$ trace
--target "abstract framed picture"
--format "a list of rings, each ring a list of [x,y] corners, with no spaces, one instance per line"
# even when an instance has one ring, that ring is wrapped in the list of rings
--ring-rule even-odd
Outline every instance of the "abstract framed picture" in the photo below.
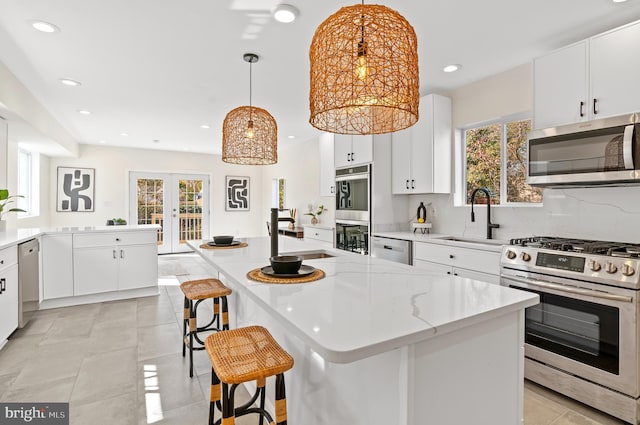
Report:
[[[95,205],[94,195],[95,181],[95,169],[91,168],[57,167],[57,206],[56,211],[61,212],[93,212]]]
[[[226,176],[226,190],[225,211],[249,211],[250,202],[250,177],[240,176]]]

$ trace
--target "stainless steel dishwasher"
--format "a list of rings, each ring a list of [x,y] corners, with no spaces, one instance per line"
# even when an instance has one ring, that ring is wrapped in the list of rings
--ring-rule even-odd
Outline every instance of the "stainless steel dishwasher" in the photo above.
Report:
[[[397,239],[375,236],[371,237],[372,245],[371,253],[372,257],[380,258],[405,264],[412,264],[412,241]]]
[[[39,292],[39,241],[35,239],[18,244],[18,269],[19,291],[18,313],[19,327],[24,327],[30,316],[23,313],[26,311],[38,310]]]

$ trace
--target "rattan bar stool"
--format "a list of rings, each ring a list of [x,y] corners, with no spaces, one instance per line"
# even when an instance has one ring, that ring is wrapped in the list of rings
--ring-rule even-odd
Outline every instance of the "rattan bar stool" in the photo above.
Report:
[[[187,346],[189,350],[190,372],[190,377],[193,377],[193,350],[205,350],[204,343],[198,335],[198,332],[228,330],[229,328],[227,295],[231,294],[232,290],[225,286],[220,280],[213,278],[185,281],[180,286],[184,296],[183,332],[182,349],[182,355],[185,356]],[[197,308],[201,302],[207,299],[213,299],[213,316],[211,321],[207,325],[200,327],[197,326]],[[194,346],[196,341],[200,346]],[[220,302],[223,306],[220,310]],[[189,330],[187,333],[187,324]]]
[[[212,375],[210,393],[209,425],[219,424],[226,425],[233,425],[236,417],[252,413],[260,414],[260,425],[265,418],[268,424],[273,424],[273,417],[265,410],[266,378],[275,376],[275,408],[276,424],[287,425],[287,416],[284,372],[292,368],[294,363],[293,358],[277,343],[266,329],[260,326],[251,326],[220,332],[208,336],[205,343],[212,365]],[[257,389],[251,400],[238,408],[234,408],[234,397],[237,385],[256,380]],[[216,407],[222,412],[222,418],[215,422],[215,413]],[[260,407],[249,407],[260,397]]]

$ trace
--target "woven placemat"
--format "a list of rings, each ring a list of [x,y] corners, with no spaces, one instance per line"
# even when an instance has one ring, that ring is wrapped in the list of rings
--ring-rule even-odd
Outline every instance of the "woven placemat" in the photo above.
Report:
[[[244,242],[241,242],[241,243],[237,245],[223,246],[212,246],[205,243],[205,244],[200,245],[200,248],[205,249],[229,249],[242,248],[248,246],[248,244]]]
[[[262,273],[260,267],[252,270],[247,273],[247,278],[256,281],[266,283],[286,284],[301,283],[306,283],[315,281],[324,278],[325,274],[323,270],[317,269],[309,275],[300,277],[292,278],[280,278],[266,275]]]

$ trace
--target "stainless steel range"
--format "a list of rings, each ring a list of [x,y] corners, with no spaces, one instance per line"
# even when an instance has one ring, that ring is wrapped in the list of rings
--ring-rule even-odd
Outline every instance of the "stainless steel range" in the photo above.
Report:
[[[540,304],[526,309],[525,338],[525,377],[540,384],[599,409],[630,423],[638,424],[640,419],[640,325],[637,321],[640,317],[640,244],[633,244],[548,237],[512,239],[510,244],[503,247],[501,261],[501,284],[539,294]]]

